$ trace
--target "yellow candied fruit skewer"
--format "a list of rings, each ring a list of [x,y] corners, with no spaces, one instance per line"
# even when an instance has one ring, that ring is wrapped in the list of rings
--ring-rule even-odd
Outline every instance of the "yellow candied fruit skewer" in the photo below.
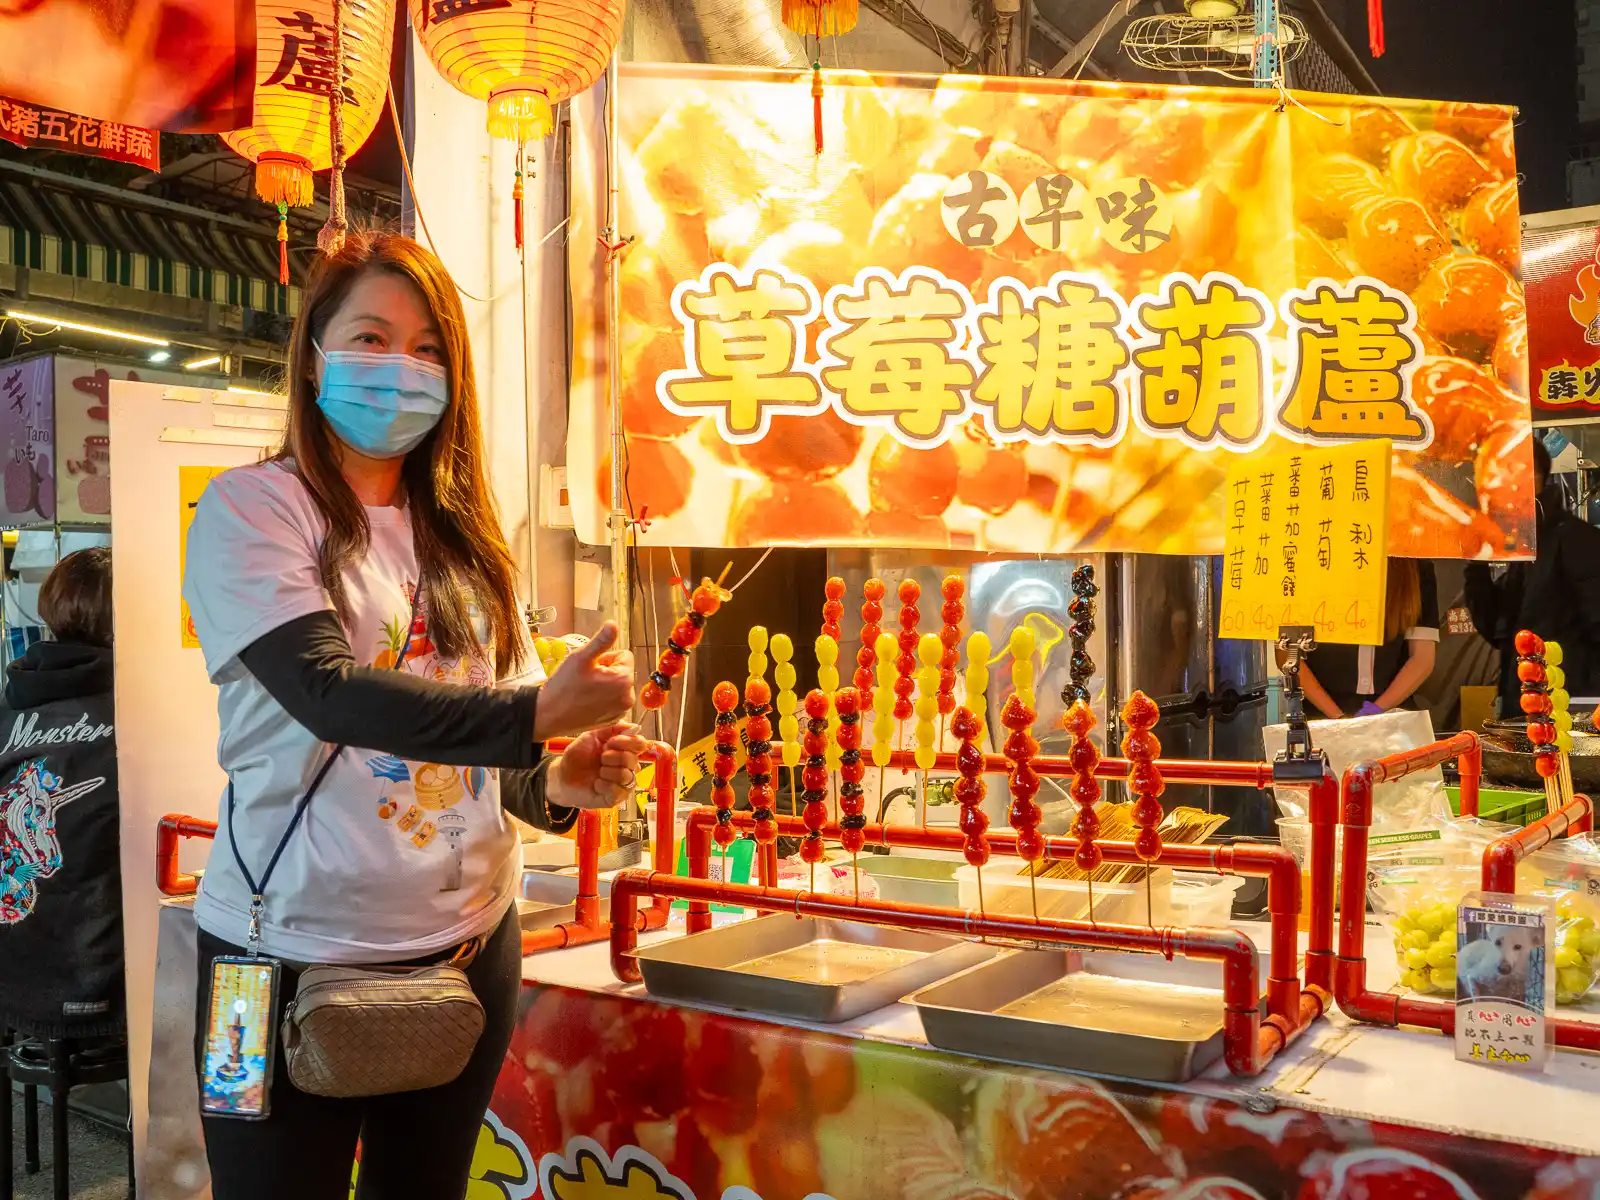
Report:
[[[779,719],[778,725],[783,766],[792,768],[799,765],[801,754],[796,692],[797,672],[792,662],[793,644],[789,636],[781,633],[770,638],[770,651],[775,662],[774,679],[779,689],[776,702]]]
[[[815,640],[815,651],[818,664],[819,689],[826,695],[828,702],[828,722],[829,732],[827,740],[826,765],[829,771],[838,770],[843,752],[838,745],[836,733],[839,723],[837,714],[834,708],[834,696],[838,689],[840,678],[837,666],[839,651],[837,640],[826,634],[821,634]]]
[[[943,648],[938,635],[930,633],[922,636],[918,644],[918,657],[922,665],[916,672],[917,696],[915,703],[916,722],[914,727],[915,749],[914,759],[918,768],[925,771],[932,769],[936,759],[935,732],[935,718],[938,712],[939,663]]]
[[[1033,658],[1037,643],[1037,636],[1032,628],[1025,624],[1012,630],[1007,647],[1013,659],[1013,685],[1019,700],[1030,709],[1035,708],[1035,681],[1036,669]]]
[[[881,769],[888,766],[893,749],[893,740],[895,724],[892,713],[895,700],[893,686],[897,676],[895,661],[897,649],[895,639],[887,634],[881,634],[875,645],[876,663],[876,686],[873,693],[873,731],[872,762]]]

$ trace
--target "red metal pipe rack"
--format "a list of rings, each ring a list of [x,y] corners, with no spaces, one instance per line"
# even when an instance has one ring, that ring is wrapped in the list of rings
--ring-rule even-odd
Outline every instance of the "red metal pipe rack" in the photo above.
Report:
[[[1352,1019],[1389,1026],[1408,1025],[1438,1030],[1448,1036],[1454,1033],[1455,1005],[1453,1001],[1430,1001],[1371,991],[1366,984],[1365,931],[1367,857],[1373,788],[1459,756],[1461,764],[1461,808],[1463,816],[1476,816],[1482,749],[1476,734],[1467,732],[1402,753],[1354,765],[1345,772],[1341,786],[1339,819],[1344,828],[1342,875],[1340,880],[1339,947],[1334,993],[1339,1009]],[[1557,1045],[1600,1052],[1600,1026],[1561,1018],[1549,1018]],[[1332,848],[1336,831],[1324,813],[1313,812],[1313,860],[1319,836]],[[1313,888],[1332,889],[1331,852],[1325,873],[1313,875]],[[1547,840],[1556,822],[1572,805],[1536,824],[1551,823],[1535,837]],[[1486,852],[1486,878],[1491,866]]]
[[[853,901],[840,897],[688,878],[630,869],[613,878],[611,900],[611,960],[614,973],[624,982],[639,982],[641,975],[634,953],[637,947],[638,899],[648,896],[733,904],[764,911],[873,923],[965,937],[998,938],[1063,947],[1159,953],[1170,959],[1176,955],[1223,964],[1225,1060],[1236,1075],[1255,1075],[1310,1022],[1293,1029],[1275,1015],[1262,1022],[1259,1007],[1260,990],[1256,949],[1246,936],[1234,930],[1156,928],[1013,916],[987,916],[952,908],[877,900]]]
[[[579,873],[574,920],[546,929],[522,933],[522,951],[525,955],[598,941],[606,937],[607,927],[601,916],[598,877],[600,815],[592,810],[580,813],[576,838],[576,849]],[[215,838],[217,822],[180,814],[167,814],[158,821],[156,841],[156,874],[158,890],[165,896],[194,895],[199,877],[178,870],[178,847],[183,838]],[[675,751],[664,743],[652,742],[639,757],[655,766],[654,787],[656,810],[655,862],[675,865],[677,852],[675,830],[677,778]],[[664,899],[640,916],[641,929],[658,929],[665,926],[672,901]],[[546,749],[556,753],[570,744],[570,739],[552,739]]]
[[[1593,803],[1588,795],[1576,794],[1573,799],[1556,811],[1493,842],[1485,849],[1482,862],[1482,886],[1485,891],[1512,894],[1516,889],[1516,865],[1561,834],[1590,833],[1593,829]]]

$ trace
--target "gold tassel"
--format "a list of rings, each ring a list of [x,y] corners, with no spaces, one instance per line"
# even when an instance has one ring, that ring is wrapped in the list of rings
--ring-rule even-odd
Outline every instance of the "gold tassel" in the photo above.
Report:
[[[261,154],[256,166],[255,181],[258,197],[269,204],[296,207],[309,206],[313,200],[313,178],[309,161],[297,155],[274,152]]]
[[[859,15],[859,0],[782,0],[782,19],[785,26],[802,36],[824,37],[841,35],[855,28]]]

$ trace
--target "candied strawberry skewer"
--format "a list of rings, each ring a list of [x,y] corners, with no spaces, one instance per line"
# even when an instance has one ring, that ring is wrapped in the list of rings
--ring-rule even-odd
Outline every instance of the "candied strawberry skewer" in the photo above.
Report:
[[[1520,706],[1527,718],[1526,732],[1533,749],[1536,770],[1545,783],[1548,813],[1559,807],[1558,784],[1556,780],[1560,770],[1557,725],[1548,679],[1547,644],[1532,631],[1524,630],[1517,634],[1513,643],[1518,655],[1517,673],[1521,686]]]
[[[957,754],[957,768],[959,776],[954,789],[955,796],[961,807],[959,827],[966,839],[963,851],[966,861],[976,869],[980,913],[984,912],[981,869],[991,855],[986,836],[988,818],[982,807],[986,794],[983,752],[975,741],[982,727],[970,709],[964,707],[956,708],[951,724],[951,732],[961,742]]]
[[[917,665],[918,629],[920,614],[917,604],[920,594],[920,585],[913,579],[904,579],[899,586],[898,594],[901,604],[899,615],[898,655],[896,659],[897,678],[894,689],[896,698],[893,714],[900,726],[897,730],[897,741],[903,732],[903,723],[914,715],[914,706],[912,698],[915,689],[914,674]]]
[[[803,746],[806,758],[802,773],[804,809],[802,813],[807,833],[800,847],[802,859],[811,866],[811,890],[815,891],[815,865],[824,858],[826,850],[821,833],[828,820],[826,799],[828,774],[826,766],[828,699],[820,689],[813,689],[806,696],[804,704],[807,720]]]
[[[650,711],[659,710],[665,705],[672,679],[684,671],[689,653],[701,638],[705,623],[732,595],[715,582],[705,577],[691,596],[689,611],[679,620],[659,657],[656,669],[640,692],[640,701],[643,708]]]
[[[822,610],[823,618],[821,633],[831,638],[837,643],[841,638],[841,630],[839,622],[844,610],[842,601],[846,590],[844,580],[839,577],[830,577],[825,583],[825,602]]]
[[[1068,794],[1080,808],[1071,833],[1080,841],[1073,860],[1087,878],[1089,914],[1091,924],[1094,919],[1092,883],[1094,871],[1099,867],[1104,855],[1095,840],[1099,830],[1096,806],[1101,796],[1101,787],[1095,775],[1100,759],[1099,751],[1088,736],[1098,722],[1092,709],[1083,699],[1074,701],[1063,717],[1063,727],[1073,736],[1067,759],[1075,777]]]
[[[1134,797],[1131,818],[1140,831],[1135,840],[1135,853],[1146,865],[1147,901],[1147,918],[1153,926],[1153,864],[1159,859],[1162,845],[1158,826],[1165,814],[1159,798],[1164,790],[1164,780],[1154,760],[1160,755],[1160,743],[1152,731],[1159,718],[1159,708],[1144,692],[1135,690],[1122,709],[1122,718],[1129,731],[1122,740],[1123,755],[1131,762],[1126,786]]]
[[[861,647],[857,654],[857,666],[852,681],[860,694],[862,711],[874,705],[874,670],[877,660],[877,644],[882,633],[881,622],[883,615],[882,601],[887,591],[881,579],[869,578],[863,588]]]
[[[714,840],[725,850],[735,839],[735,831],[731,821],[735,798],[731,781],[738,768],[736,757],[739,743],[736,709],[739,702],[739,692],[731,682],[724,681],[717,684],[713,692],[713,703],[717,713],[715,720],[712,798],[717,810],[717,823],[713,831]]]
[[[865,840],[864,792],[861,783],[865,770],[860,753],[860,729],[859,694],[852,686],[838,690],[834,698],[834,707],[837,720],[836,739],[840,752],[840,771],[841,846],[851,854],[857,901],[860,887],[858,857]]]
[[[960,576],[952,574],[945,577],[941,585],[942,604],[941,613],[942,626],[938,636],[942,648],[939,664],[938,711],[942,717],[949,717],[956,707],[954,694],[962,623],[965,618],[964,584]]]
[[[771,697],[770,687],[764,679],[753,675],[746,683],[745,698],[747,714],[748,756],[746,766],[755,837],[766,876],[766,886],[776,886],[776,859],[775,852],[777,833],[773,808],[775,793],[773,782],[771,748],[772,728],[768,714]]]
[[[1013,692],[1002,709],[1001,722],[1010,732],[1002,750],[1010,763],[1009,786],[1012,799],[1008,814],[1010,826],[1017,832],[1017,854],[1028,862],[1034,914],[1037,920],[1036,868],[1045,851],[1045,841],[1038,829],[1043,814],[1034,799],[1040,787],[1040,779],[1030,761],[1037,755],[1038,745],[1029,732],[1036,716],[1035,710],[1024,702],[1019,693]]]

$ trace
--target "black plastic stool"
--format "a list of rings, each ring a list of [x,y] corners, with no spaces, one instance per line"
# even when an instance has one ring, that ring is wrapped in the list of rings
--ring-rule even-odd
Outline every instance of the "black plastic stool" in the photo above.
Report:
[[[25,1169],[29,1175],[39,1172],[37,1095],[39,1086],[48,1088],[51,1100],[54,1200],[70,1200],[68,1145],[68,1094],[73,1086],[117,1082],[128,1078],[128,1047],[124,1040],[51,1038],[11,1044],[11,1033],[0,1034],[0,1066],[4,1067],[5,1104],[0,1126],[0,1200],[12,1200],[11,1107],[11,1081],[24,1083],[25,1125]],[[130,1131],[128,1158],[129,1198],[134,1196],[133,1151]]]

